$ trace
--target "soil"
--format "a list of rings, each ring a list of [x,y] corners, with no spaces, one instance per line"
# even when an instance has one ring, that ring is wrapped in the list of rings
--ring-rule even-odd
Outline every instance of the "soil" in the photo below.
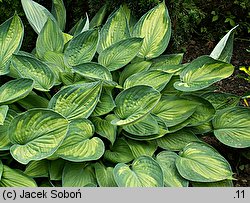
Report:
[[[250,41],[246,40],[235,39],[234,44],[234,49],[232,58],[231,63],[235,66],[235,70],[233,74],[228,78],[218,82],[216,84],[218,91],[222,92],[231,93],[242,97],[245,93],[250,92],[250,82],[249,82],[243,78],[248,76],[243,72],[238,69],[242,66],[250,67],[250,53],[245,50],[250,48]],[[237,180],[233,181],[235,187],[250,187],[250,160],[242,156],[243,149],[238,149],[229,147],[225,145],[220,142],[213,136],[208,135],[203,137],[203,140],[214,147],[223,156],[228,160],[231,166],[234,173],[234,178]],[[209,55],[213,49],[217,42],[207,41],[203,39],[198,38],[187,41],[183,46],[186,50],[184,57],[183,62],[189,62],[201,55]],[[246,106],[246,105],[242,100],[240,104]],[[250,100],[248,100],[249,105],[250,104]]]

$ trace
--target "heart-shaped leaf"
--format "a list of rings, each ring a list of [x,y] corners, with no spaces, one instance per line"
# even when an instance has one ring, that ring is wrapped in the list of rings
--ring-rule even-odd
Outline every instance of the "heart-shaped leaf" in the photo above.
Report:
[[[98,62],[102,65],[106,67],[111,71],[113,71],[121,68],[129,63],[137,54],[142,44],[143,39],[141,38],[129,38],[124,40],[123,40],[111,45],[106,49],[101,52],[98,57]]]
[[[17,14],[14,14],[14,16],[6,21],[2,24],[0,26],[0,48],[1,46],[0,53],[0,75],[4,75],[8,73],[9,71],[9,62],[13,53],[15,53],[20,49],[21,45],[23,39],[24,31],[23,25],[20,18],[19,18]]]
[[[214,133],[217,139],[224,144],[232,147],[239,148],[243,148],[250,147],[250,121],[249,117],[250,115],[250,111],[248,108],[240,107],[231,107],[233,108],[228,108],[217,112],[216,115],[212,121],[212,122],[214,129]]]
[[[70,122],[69,127],[66,138],[65,138],[63,142],[59,148],[56,152],[57,155],[62,158],[71,161],[75,162],[79,162],[95,160],[99,159],[104,153],[104,144],[101,139],[96,137],[92,137],[94,133],[94,127],[92,123],[88,120],[86,119],[75,119]]]
[[[27,96],[32,90],[34,85],[34,81],[30,79],[23,78],[19,78],[21,79],[12,80],[6,83],[2,86],[0,88],[0,104],[10,104],[15,102]]]
[[[213,182],[228,179],[232,179],[232,171],[230,165],[225,158],[220,155],[217,151],[210,146],[204,143],[198,142],[192,142],[187,145],[176,159],[176,166],[181,176],[188,180],[192,181],[201,182]]]
[[[10,109],[9,109],[5,118],[3,125],[0,125],[0,151],[5,150],[9,150],[11,146],[12,145],[10,141],[8,132],[9,126],[14,117],[18,115],[14,110]]]
[[[0,187],[37,187],[37,185],[35,181],[31,178],[19,170],[12,169],[5,165],[3,167],[3,171],[2,176],[0,180]]]
[[[81,33],[73,38],[69,43],[67,47],[64,52],[64,55],[65,59],[70,66],[76,66],[83,63],[90,62],[94,56],[95,52],[96,52],[97,46],[99,39],[99,33],[97,29],[93,29]]]
[[[27,164],[30,160],[40,160],[48,157],[54,153],[61,144],[66,135],[68,128],[68,121],[64,117],[57,113],[51,110],[47,109],[33,109],[19,115],[15,117],[12,121],[9,127],[9,137],[13,145],[10,149],[11,155],[19,162],[23,164]]]
[[[85,187],[90,184],[97,185],[96,180],[94,172],[94,170],[91,166],[84,163],[67,163],[64,168],[63,172],[62,181],[62,186],[65,187]]]
[[[27,166],[24,172],[27,175],[34,178],[41,177],[48,177],[49,175],[49,161],[45,159],[37,161],[31,161]]]
[[[64,39],[63,34],[56,22],[48,18],[48,19],[38,36],[36,43],[36,52],[39,57],[39,58],[43,59],[46,52],[54,52],[59,53],[63,52],[64,44]]]
[[[181,72],[180,77],[181,81],[177,82],[174,83],[174,86],[177,90],[189,92],[187,91],[195,91],[203,89],[207,87],[208,87],[214,83],[219,81],[230,76],[233,73],[234,69],[233,65],[220,61],[214,59],[208,56],[201,56],[194,60]]]
[[[164,149],[172,151],[178,151],[182,150],[185,146],[191,142],[198,141],[200,140],[191,132],[186,130],[181,130],[176,132],[167,134],[165,136],[158,139],[156,139],[158,146]]]
[[[112,121],[112,124],[119,125],[131,124],[132,123],[146,115],[153,109],[158,102],[161,96],[159,92],[153,88],[148,86],[142,85],[138,85],[140,86],[135,86],[127,89],[118,94],[115,100],[116,106],[115,110],[114,108],[115,115],[119,118]]]
[[[178,172],[176,167],[175,164],[176,158],[179,156],[175,153],[170,151],[162,151],[157,155],[156,160],[162,169],[163,170],[164,180],[164,186],[167,187],[187,187],[189,183],[189,182],[182,177],[181,176]]]
[[[91,83],[87,83],[76,85],[69,86],[62,89],[57,93],[53,96],[49,103],[48,107],[61,114],[70,120],[78,118],[87,118],[90,116],[94,109],[99,99],[102,87],[100,82],[95,82]]]
[[[22,78],[29,78],[33,80],[34,80],[34,88],[40,91],[49,91],[50,89],[54,84],[55,77],[53,73],[47,65],[41,61],[33,57],[22,55],[14,55],[13,60],[13,64],[15,68],[19,74]]]
[[[115,168],[111,167],[105,167],[103,164],[99,163],[95,163],[94,168],[95,168],[95,172],[98,184],[101,187],[116,187],[117,185],[114,179],[113,170]]]
[[[235,29],[239,26],[238,25],[234,27],[218,42],[218,43],[213,50],[210,55],[212,58],[220,60],[225,62],[230,63],[233,51],[233,42]]]
[[[171,79],[172,75],[162,71],[158,70],[152,70],[150,71],[145,71],[137,73],[127,78],[124,83],[124,87],[125,89],[138,85],[145,85],[150,86],[154,88],[159,91],[161,91]]]
[[[9,109],[8,105],[3,105],[1,106],[0,107],[0,126],[4,124],[5,119],[7,115],[7,113]]]
[[[166,95],[161,98],[160,102],[156,105],[152,112],[155,115],[162,119],[165,123],[167,127],[175,126],[176,125],[181,123],[191,116],[195,111],[197,106],[196,102],[190,101],[184,98],[179,97],[179,96]]]
[[[90,118],[93,123],[95,127],[95,132],[99,135],[109,140],[111,143],[113,145],[116,139],[117,130],[117,126],[111,124],[110,122],[113,118],[113,116],[111,115],[109,115],[104,119],[97,117]]]
[[[134,37],[139,37],[144,38],[143,44],[139,53],[138,56],[144,58],[153,58],[157,57],[164,52],[168,45],[170,39],[171,33],[171,25],[170,18],[168,12],[168,11],[164,2],[162,2],[157,6],[152,9],[142,16],[140,20],[135,24],[132,35]]]
[[[115,142],[113,146],[109,149],[111,150],[106,150],[104,154],[104,158],[108,161],[110,161],[114,163],[127,163],[133,160],[134,158],[134,157],[129,147],[127,142],[122,138],[118,138]]]
[[[124,7],[122,6],[109,16],[106,22],[103,26],[101,30],[101,34],[100,41],[98,48],[98,53],[100,53],[112,45],[122,40],[126,39],[130,37],[129,30],[125,13],[124,12]]]
[[[124,163],[120,163],[115,166],[114,171],[114,177],[116,182],[119,187],[163,187],[163,181],[164,179],[162,170],[158,163],[155,160],[148,156],[141,156],[133,161],[132,166],[130,167]]]
[[[51,12],[55,18],[61,30],[64,30],[66,23],[66,10],[64,5],[63,0],[52,0],[52,10]]]
[[[44,7],[41,5],[32,0],[21,0],[22,6],[29,23],[36,33],[39,34],[42,29],[48,18],[50,18],[55,21],[56,21],[52,14]]]

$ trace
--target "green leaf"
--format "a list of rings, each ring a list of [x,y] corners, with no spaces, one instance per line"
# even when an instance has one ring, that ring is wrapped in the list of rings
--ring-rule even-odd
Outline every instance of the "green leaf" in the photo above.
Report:
[[[143,62],[138,62],[129,64],[124,68],[120,75],[119,80],[119,84],[122,85],[123,85],[124,81],[129,77],[132,76],[132,75],[142,71],[147,71],[151,65],[152,63],[148,61],[141,61]]]
[[[155,140],[160,148],[172,151],[178,151],[182,150],[185,146],[191,142],[198,141],[200,140],[191,132],[186,130],[181,130],[176,132],[167,134],[165,136]]]
[[[183,53],[179,53],[181,54],[176,54],[162,55],[156,58],[154,58],[151,60],[152,64],[151,67],[152,69],[156,69],[158,67],[163,67],[171,65],[177,65],[181,64],[183,57]]]
[[[95,172],[98,184],[101,187],[117,187],[117,185],[114,179],[113,170],[115,168],[111,167],[106,167],[102,164],[97,162],[94,166],[95,170]]]
[[[31,161],[26,167],[24,173],[30,177],[36,178],[39,177],[48,177],[49,175],[49,161],[44,159],[43,160],[35,161]]]
[[[97,137],[93,137],[94,131],[94,127],[92,123],[88,120],[86,119],[75,119],[70,122],[68,131],[66,137],[58,150],[57,148],[56,155],[57,155],[62,158],[73,162],[79,162],[95,160],[99,159],[104,153],[105,149],[104,144],[101,139]]]
[[[156,160],[162,169],[164,177],[164,186],[167,187],[188,187],[189,182],[182,177],[181,176],[178,172],[176,167],[175,164],[176,158],[179,156],[175,153],[170,151],[162,151],[157,155]]]
[[[62,180],[63,169],[64,169],[65,164],[65,160],[61,159],[55,159],[57,160],[53,160],[49,162],[49,179],[52,180]]]
[[[186,126],[198,126],[204,123],[209,121],[214,117],[215,111],[211,103],[204,99],[200,97],[192,95],[183,95],[182,97],[193,102],[196,102],[197,106],[194,113],[188,118],[189,124]]]
[[[10,104],[21,99],[25,97],[32,91],[34,84],[33,80],[24,78],[19,78],[21,79],[12,80],[6,83],[2,86],[0,88],[0,104]]]
[[[169,65],[159,66],[155,66],[149,69],[152,71],[155,70],[156,72],[156,70],[164,72],[170,74],[179,75],[180,73],[188,64],[181,64],[177,65]]]
[[[96,107],[92,114],[92,116],[101,116],[107,114],[112,111],[115,107],[116,106],[112,96],[112,94],[111,90],[107,89],[104,88],[104,92],[103,90],[100,96],[100,101],[98,102]]]
[[[80,18],[80,19],[69,32],[69,34],[74,35],[72,36],[76,36],[80,34],[85,31],[89,30],[89,19],[87,14],[86,12],[86,17],[84,19]]]
[[[9,168],[8,166],[4,165],[3,167],[3,171],[2,176],[0,182],[0,187],[37,187],[37,185],[35,181],[31,178],[22,172],[22,171]]]
[[[117,130],[117,126],[111,124],[110,121],[111,119],[112,121],[113,117],[112,115],[109,115],[104,118],[106,119],[98,118],[100,117],[95,117],[91,118],[91,120],[93,123],[95,127],[95,133],[96,133],[101,136],[109,140],[111,143],[113,145],[116,139]]]
[[[240,97],[236,95],[232,94],[223,93],[217,92],[210,92],[203,94],[202,97],[209,101],[213,106],[216,110],[219,110],[230,107],[234,107],[238,105],[240,100]]]
[[[238,26],[238,25],[234,27],[220,40],[211,53],[210,56],[211,57],[215,59],[229,63],[230,63],[233,51],[233,46],[234,34],[235,30]]]
[[[193,182],[191,183],[193,187],[234,187],[232,180],[221,180],[223,181],[211,182],[207,183],[201,182]]]
[[[176,166],[181,176],[188,180],[192,181],[201,182],[213,182],[228,179],[232,179],[232,171],[230,165],[225,158],[220,155],[217,151],[210,146],[204,143],[198,142],[192,142],[187,145],[176,159]]]
[[[0,126],[3,125],[6,117],[9,109],[8,105],[3,105],[1,106],[0,107]]]
[[[39,58],[43,59],[46,52],[52,52],[61,53],[63,52],[64,44],[64,39],[63,34],[58,25],[54,21],[49,18],[48,19],[38,36],[36,43],[36,52]]]
[[[116,106],[114,110],[115,115],[119,118],[112,121],[112,124],[117,125],[121,125],[130,124],[138,120],[148,114],[155,106],[158,102],[161,96],[159,92],[153,88],[148,86],[142,85],[138,85],[140,86],[135,86],[127,89],[118,94],[115,100]]]
[[[163,187],[163,179],[164,179],[162,170],[158,163],[155,160],[148,156],[141,156],[133,161],[132,166],[130,167],[124,163],[120,163],[115,166],[114,170],[114,174],[115,180],[118,186],[121,187]]]
[[[104,154],[104,159],[111,162],[116,163],[127,163],[133,160],[134,158],[134,157],[129,147],[127,142],[122,138],[117,138],[113,146],[109,149],[111,150],[106,150]]]
[[[23,39],[24,31],[23,25],[20,18],[19,18],[17,14],[14,14],[14,16],[6,21],[0,25],[0,48],[1,46],[0,53],[0,75],[4,75],[8,73],[9,71],[9,63],[13,53],[17,53],[21,46],[21,44]]]
[[[150,136],[154,134],[158,134],[159,132],[159,128],[157,120],[151,115],[149,114],[135,122],[134,123],[123,126],[123,130],[124,130],[129,133],[133,135],[145,137],[146,136]]]
[[[93,168],[90,166],[84,163],[67,163],[64,168],[63,172],[62,181],[62,186],[65,187],[85,187],[90,184],[93,185],[91,184],[97,185],[96,180]]]
[[[144,38],[143,44],[139,53],[138,56],[142,58],[146,58],[148,59],[157,57],[163,53],[167,47],[170,39],[171,33],[171,25],[170,18],[168,12],[168,11],[164,2],[162,2],[157,6],[152,9],[142,16],[139,21],[135,24],[134,29],[132,35],[134,37],[139,37]]]
[[[141,38],[130,38],[123,40],[113,44],[100,53],[98,57],[98,62],[102,65],[106,67],[111,71],[113,71],[121,68],[129,63],[137,54],[142,44],[143,39]]]
[[[51,110],[45,109],[33,109],[19,115],[15,117],[12,121],[9,127],[9,137],[13,145],[10,149],[11,155],[19,162],[23,164],[27,164],[30,160],[40,160],[48,157],[54,153],[58,148],[61,144],[66,135],[68,128],[68,121],[63,117],[59,114]]]
[[[58,24],[61,30],[64,30],[66,23],[66,10],[64,5],[63,0],[52,0],[52,10],[51,12],[57,21]]]
[[[100,40],[98,48],[98,53],[100,54],[101,52],[109,47],[114,44],[122,40],[126,39],[130,37],[129,30],[126,17],[125,15],[123,6],[120,6],[120,8],[109,16],[106,22],[102,28],[101,31]]]
[[[1,182],[2,172],[3,174],[4,164],[3,166],[1,159],[0,161],[0,180]]]
[[[96,80],[94,81],[99,81],[99,80],[104,82],[104,84],[108,85],[115,86],[118,84],[112,81],[112,76],[109,70],[103,66],[97,63],[91,62],[88,63],[83,63],[77,66],[74,66],[73,68],[74,72],[75,72],[80,75],[89,79]]]
[[[9,126],[14,117],[18,115],[17,114],[14,110],[10,109],[8,111],[5,119],[3,125],[0,125],[0,151],[5,150],[9,150],[11,146],[12,145],[10,141],[8,132]]]
[[[107,4],[104,5],[104,6],[100,8],[100,9],[91,20],[89,24],[89,26],[90,28],[99,27],[102,23],[106,15],[107,11]]]
[[[53,96],[49,103],[48,107],[61,114],[67,118],[68,120],[72,120],[78,118],[88,118],[91,114],[95,108],[99,99],[102,87],[100,82],[94,82],[92,83],[87,83],[69,86],[62,89],[57,93]]]
[[[213,130],[212,122],[210,121],[208,122],[206,122],[200,125],[187,128],[189,129],[195,134],[204,134],[210,132],[214,131]]]
[[[83,63],[90,62],[93,58],[97,48],[97,46],[99,39],[99,33],[97,29],[92,29],[81,33],[73,38],[69,43],[69,44],[65,50],[64,55],[65,59],[70,66],[76,66]]]
[[[138,85],[145,85],[150,86],[154,88],[159,91],[161,91],[171,79],[172,75],[162,71],[156,70],[152,70],[150,71],[145,71],[137,73],[127,78],[124,83],[124,87],[125,89]]]
[[[135,158],[137,158],[144,155],[152,157],[156,150],[157,149],[157,145],[155,143],[147,141],[138,141],[134,140],[128,139],[126,141],[128,144],[129,148],[130,148],[132,153]]]
[[[32,0],[21,0],[22,6],[29,23],[36,33],[39,34],[42,29],[48,18],[50,18],[55,21],[56,21],[54,17],[46,8]]]
[[[15,68],[19,74],[22,78],[29,78],[33,80],[34,80],[34,88],[40,91],[49,91],[50,89],[54,84],[55,77],[53,73],[47,65],[41,61],[33,57],[31,57],[23,55],[14,55],[13,58],[13,64]]]
[[[29,95],[22,99],[17,101],[17,103],[25,109],[28,110],[28,109],[39,108],[46,108],[48,105],[49,101],[45,98],[36,94],[36,93],[32,91]]]
[[[181,123],[190,117],[195,111],[197,106],[196,102],[187,100],[187,99],[176,96],[170,95],[166,95],[162,97],[160,101],[153,110],[152,113],[162,119],[165,123],[167,127],[175,126],[176,125]]]
[[[239,107],[231,107],[233,108],[228,108],[217,112],[213,120],[212,119],[212,124],[214,128],[214,133],[217,139],[224,144],[232,147],[239,148],[243,148],[250,147],[250,122],[249,115],[250,117],[250,112],[249,108]]]
[[[208,87],[214,83],[219,81],[230,76],[233,73],[234,69],[233,65],[220,61],[214,59],[208,56],[201,56],[194,60],[181,72],[180,77],[181,81],[177,82],[174,83],[174,86],[177,90],[189,92],[187,91],[195,91],[203,89],[207,87]]]

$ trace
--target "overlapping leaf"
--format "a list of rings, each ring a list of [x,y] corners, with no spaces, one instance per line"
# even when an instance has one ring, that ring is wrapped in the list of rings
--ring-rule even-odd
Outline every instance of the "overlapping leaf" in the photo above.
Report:
[[[237,148],[243,148],[250,147],[250,122],[249,118],[250,114],[250,110],[248,108],[238,107],[234,107],[226,109],[225,109],[218,112],[212,122],[214,129],[214,133],[216,137],[218,140],[226,145]]]
[[[54,95],[50,101],[48,107],[61,114],[70,120],[78,118],[88,118],[93,111],[99,99],[101,91],[101,83],[99,82],[94,82],[92,83],[87,83],[76,85],[69,86],[64,88]]]
[[[213,182],[228,179],[232,179],[232,171],[230,165],[225,158],[220,155],[217,151],[208,145],[204,143],[198,142],[192,142],[187,145],[176,159],[176,166],[181,176],[188,180],[199,182]]]
[[[49,90],[54,84],[55,77],[53,73],[47,65],[41,61],[33,57],[22,55],[15,55],[13,58],[13,63],[15,68],[21,77],[25,78],[29,78],[33,80],[34,80],[34,88],[41,91],[49,91]]]
[[[54,153],[61,144],[66,135],[68,128],[68,121],[64,117],[57,113],[51,110],[45,109],[32,109],[18,116],[13,119],[9,126],[9,137],[13,145],[10,149],[11,155],[17,160],[21,163],[26,164],[33,160],[40,160],[48,157]]]
[[[181,72],[180,77],[181,81],[175,83],[174,86],[177,89],[181,91],[195,91],[203,89],[211,85],[216,82],[228,77],[233,73],[234,69],[233,65],[220,61],[214,59],[208,56],[201,56],[194,60]]]
[[[142,44],[143,39],[134,37],[135,38],[129,38],[118,42],[113,44],[101,52],[98,57],[98,62],[102,65],[106,67],[111,71],[117,70],[126,65],[136,56]]]
[[[0,107],[0,126],[3,125],[8,111],[9,109],[8,105],[3,105],[1,106]]]
[[[19,18],[17,14],[14,15],[14,16],[6,21],[2,24],[0,26],[0,48],[1,46],[0,53],[0,75],[4,75],[8,73],[9,71],[9,64],[12,54],[17,52],[21,46],[22,40],[23,40],[24,30],[23,25],[20,18]]]
[[[115,114],[118,118],[118,119],[113,119],[112,124],[119,125],[123,125],[132,123],[141,118],[150,112],[152,109],[158,102],[160,98],[160,93],[153,88],[148,86],[142,85],[138,85],[140,86],[135,86],[127,89],[121,92],[115,99],[116,107],[114,110]]]
[[[99,163],[95,163],[94,167],[95,169],[96,178],[99,186],[102,187],[116,187],[117,185],[114,179],[113,170],[113,168],[111,167],[105,167],[103,164]]]
[[[115,166],[114,170],[114,174],[115,180],[118,186],[121,187],[163,187],[163,173],[161,168],[157,162],[150,157],[148,156],[141,156],[133,161],[132,166],[130,167],[124,163],[120,163]]]
[[[21,79],[12,80],[6,83],[2,86],[0,88],[0,104],[9,104],[14,103],[14,102],[24,98],[25,97],[32,91],[34,85],[34,81],[30,79],[23,78],[19,78]]]
[[[139,53],[138,56],[144,58],[153,58],[157,57],[164,52],[169,42],[171,34],[171,25],[169,16],[168,11],[164,2],[163,2],[149,11],[141,17],[141,19],[135,24],[134,29],[132,35],[134,37],[139,37],[144,38],[143,44]]]
[[[97,137],[93,137],[94,131],[94,127],[92,123],[88,120],[86,119],[75,119],[70,122],[69,127],[66,138],[64,140],[58,150],[57,148],[56,154],[60,157],[67,160],[75,162],[79,162],[95,160],[99,159],[104,153],[105,147],[104,149],[104,144],[101,139]]]

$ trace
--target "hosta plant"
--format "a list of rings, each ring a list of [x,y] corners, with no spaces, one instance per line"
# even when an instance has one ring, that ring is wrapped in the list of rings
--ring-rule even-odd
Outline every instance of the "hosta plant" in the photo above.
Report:
[[[221,40],[210,55],[202,56],[189,63],[182,63],[183,54],[164,54],[171,36],[171,24],[167,8],[164,2],[149,11],[135,23],[128,8],[124,4],[112,13],[105,22],[105,8],[104,6],[91,21],[87,16],[79,21],[67,34],[65,30],[66,14],[62,0],[53,0],[52,12],[32,0],[21,0],[23,9],[30,24],[38,34],[36,45],[31,54],[20,50],[24,32],[21,20],[16,14],[0,26],[0,73],[1,77],[0,98],[0,186],[53,186],[148,187],[226,186],[232,186],[233,172],[228,161],[211,146],[202,141],[202,135],[209,134],[224,144],[234,148],[250,148],[250,109],[239,106],[239,98],[234,95],[214,91],[214,83],[230,76],[235,69],[230,63],[231,58],[234,29],[230,30]]]

